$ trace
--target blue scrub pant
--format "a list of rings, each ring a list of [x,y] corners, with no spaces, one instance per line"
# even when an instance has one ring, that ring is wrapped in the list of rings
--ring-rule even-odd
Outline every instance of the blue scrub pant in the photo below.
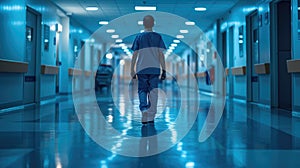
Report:
[[[158,91],[159,74],[137,74],[138,78],[138,92],[140,104],[139,107],[141,111],[142,112],[146,112],[147,114],[147,121],[153,121],[157,112]]]

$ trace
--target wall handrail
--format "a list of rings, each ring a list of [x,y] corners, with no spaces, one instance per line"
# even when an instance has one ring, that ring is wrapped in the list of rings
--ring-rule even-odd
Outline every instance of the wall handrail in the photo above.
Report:
[[[69,68],[68,71],[69,76],[77,76],[82,75],[82,70],[80,69],[73,68]]]
[[[43,65],[41,65],[41,74],[50,75],[57,75],[59,72],[59,67],[57,66]]]
[[[257,74],[270,74],[270,63],[263,63],[259,64],[254,64],[255,72]]]
[[[287,65],[288,73],[300,73],[300,59],[296,59],[292,60],[287,60]]]
[[[206,77],[206,73],[204,72],[200,72],[196,73],[196,75],[198,78],[202,78]]]
[[[92,71],[85,70],[84,73],[86,77],[90,77],[92,75]]]
[[[235,67],[231,68],[231,74],[234,76],[241,76],[246,75],[246,66],[243,66],[239,67]]]
[[[230,69],[229,68],[225,68],[225,75],[228,76],[229,76],[230,72]]]
[[[27,62],[23,62],[8,60],[0,59],[0,72],[9,73],[27,73],[28,71],[28,64]]]

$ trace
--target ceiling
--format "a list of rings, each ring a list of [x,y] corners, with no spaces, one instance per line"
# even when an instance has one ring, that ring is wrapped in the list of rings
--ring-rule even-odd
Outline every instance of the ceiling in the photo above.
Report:
[[[100,20],[104,20],[111,21],[115,19],[124,15],[136,12],[134,8],[135,5],[153,5],[157,6],[157,11],[168,12],[182,17],[192,21],[195,21],[197,25],[203,30],[207,29],[218,18],[222,17],[222,15],[233,7],[239,0],[50,0],[57,5],[67,13],[72,13],[71,17],[73,18],[83,25],[92,32],[96,31],[100,26],[98,23]],[[194,7],[204,6],[208,10],[204,12],[198,12],[194,11]],[[85,8],[89,6],[96,6],[100,9],[97,11],[86,11]]]
[[[102,28],[101,39],[112,40],[109,34],[104,32],[109,28],[113,28],[118,27],[118,32],[123,40],[126,39],[131,44],[134,37],[126,35],[126,32],[136,32],[130,34],[133,35],[143,29],[143,26],[137,24],[137,21],[142,19],[145,13],[138,18],[136,14],[139,13],[133,9],[135,5],[148,5],[150,6],[155,5],[157,8],[157,12],[152,13],[156,20],[155,30],[160,33],[167,34],[164,38],[167,48],[172,42],[172,37],[179,33],[179,29],[188,29],[179,25],[178,20],[174,20],[173,16],[177,16],[180,20],[184,19],[194,21],[199,29],[204,30],[208,29],[218,18],[220,18],[236,4],[240,0],[50,0],[71,17],[92,33]],[[121,18],[129,22],[129,20],[134,21],[129,24],[118,24],[119,22],[115,22],[115,27],[107,27],[99,25],[99,21],[104,20],[108,21],[111,23]],[[89,6],[95,6],[100,9],[96,11],[86,11],[85,8]],[[208,11],[202,12],[198,12],[193,9],[196,7],[206,7]],[[189,40],[188,38],[194,37],[193,30],[189,30],[190,33],[185,35],[186,36],[185,40]],[[123,17],[130,14],[133,17]],[[159,12],[164,12],[161,16]],[[168,13],[171,17],[168,17]]]

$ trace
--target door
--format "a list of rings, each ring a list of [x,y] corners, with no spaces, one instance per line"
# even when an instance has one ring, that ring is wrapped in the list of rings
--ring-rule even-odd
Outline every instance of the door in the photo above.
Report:
[[[33,103],[35,102],[36,74],[36,53],[37,33],[37,15],[32,12],[28,9],[26,12],[26,53],[25,62],[28,62],[28,72],[24,74],[24,94],[23,101],[24,99],[24,104]]]
[[[277,3],[276,8],[277,12],[277,25],[276,23],[277,29],[277,47],[278,71],[278,107],[282,109],[291,110],[292,103],[292,89],[291,76],[292,75],[287,72],[287,66],[286,61],[291,59],[291,6],[290,1],[282,1]]]
[[[229,63],[227,67],[228,68],[230,68],[234,66],[233,64],[234,54],[234,28],[233,26],[229,28],[229,38],[228,55],[228,59]],[[228,95],[229,97],[233,97],[233,93],[234,87],[233,79],[232,75],[228,75],[230,76],[227,76],[227,89]],[[226,68],[225,66],[224,68]]]
[[[250,31],[249,29],[250,33],[247,35],[251,36],[249,37],[250,57],[250,65],[250,73],[251,79],[250,77],[251,87],[251,101],[254,102],[259,102],[259,80],[258,76],[255,72],[255,70],[254,65],[258,63],[259,61],[259,39],[258,32],[259,28],[258,21],[258,15],[257,11],[255,12],[249,16],[249,21],[250,27],[249,25]]]

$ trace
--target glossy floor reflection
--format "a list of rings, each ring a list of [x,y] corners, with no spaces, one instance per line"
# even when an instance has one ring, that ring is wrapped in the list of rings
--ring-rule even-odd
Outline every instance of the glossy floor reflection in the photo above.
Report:
[[[78,113],[75,112],[74,104],[71,96],[57,98],[57,102],[49,103],[44,105],[27,107],[20,110],[11,111],[0,114],[0,167],[43,167],[47,168],[76,167],[98,167],[102,168],[137,167],[150,168],[154,167],[191,168],[195,167],[203,168],[218,167],[222,168],[241,167],[300,167],[300,119],[291,117],[289,112],[278,110],[272,110],[258,105],[227,101],[224,113],[220,121],[210,137],[203,142],[199,142],[199,135],[207,118],[212,98],[202,95],[198,96],[194,92],[185,97],[176,89],[166,86],[161,92],[160,96],[165,98],[159,101],[158,109],[161,109],[153,125],[142,126],[138,109],[138,100],[136,94],[129,95],[129,100],[118,88],[111,95],[105,91],[97,94],[97,104],[108,124],[102,123],[95,112],[96,107],[89,105],[89,99]],[[117,152],[125,146],[131,151],[146,153],[156,152],[166,142],[175,144],[172,148],[152,156],[138,157],[121,156],[111,151]],[[105,139],[99,139],[111,145],[111,150],[106,150],[95,142],[89,135],[95,135]],[[140,138],[137,144],[128,142],[126,136]],[[200,103],[195,123],[192,122],[195,111],[194,104]],[[191,130],[177,143],[183,130],[188,128],[190,123]],[[183,112],[182,119],[187,122],[176,123],[180,108]],[[163,138],[151,139],[152,135],[167,134]],[[213,114],[208,120],[210,124],[218,120]],[[113,129],[120,133],[120,136],[113,137]],[[115,95],[119,95],[116,101]],[[81,124],[79,120],[86,122]],[[82,124],[86,126],[84,131]]]

